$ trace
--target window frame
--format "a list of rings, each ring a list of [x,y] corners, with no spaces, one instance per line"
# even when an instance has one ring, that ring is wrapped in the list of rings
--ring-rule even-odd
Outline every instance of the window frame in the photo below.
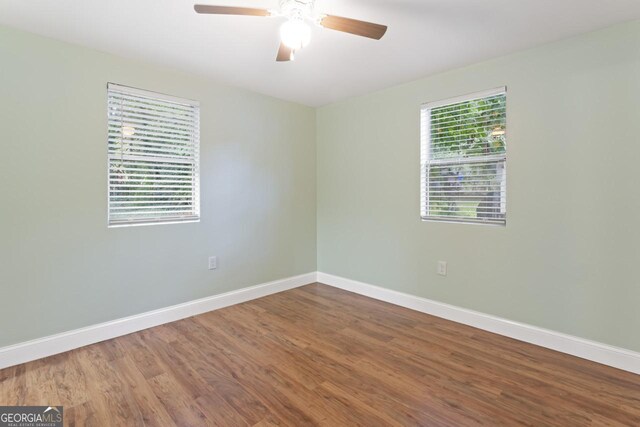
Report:
[[[191,223],[200,222],[200,105],[199,101],[132,87],[114,83],[108,82],[107,87],[107,221],[107,228],[116,228],[138,226]],[[185,161],[178,156],[172,157],[161,157],[144,154],[127,155],[127,157],[136,158],[143,162],[153,163],[154,161],[160,163],[182,163],[192,165],[191,177],[192,181],[192,214],[186,215],[146,217],[138,218],[131,216],[125,219],[112,219],[112,183],[111,179],[112,162],[117,154],[111,153],[109,130],[112,119],[110,109],[110,102],[112,98],[112,91],[118,93],[147,99],[172,103],[190,107],[194,112],[191,146],[193,147],[193,160]]]
[[[464,95],[423,103],[420,108],[420,218],[422,222],[454,223],[458,224],[485,225],[501,227],[506,227],[507,219],[507,142],[508,128],[507,121],[508,117],[507,110],[507,86],[503,86],[492,89],[480,91]],[[469,157],[455,157],[444,159],[430,159],[431,145],[431,111],[436,108],[453,105],[460,103],[497,96],[503,93],[505,97],[505,152],[500,154],[492,154]],[[500,221],[485,219],[429,215],[429,178],[430,166],[473,164],[473,163],[488,164],[492,162],[503,163],[504,183],[500,202],[504,205],[504,219]]]

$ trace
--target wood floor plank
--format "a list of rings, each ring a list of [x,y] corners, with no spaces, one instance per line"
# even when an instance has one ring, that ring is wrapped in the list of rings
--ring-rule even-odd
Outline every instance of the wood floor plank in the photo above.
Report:
[[[316,283],[35,361],[0,370],[0,405],[38,405],[61,404],[65,407],[65,425],[72,426],[293,426],[530,426],[640,426],[640,376],[344,291]]]
[[[195,427],[207,424],[207,417],[201,410],[194,400],[171,375],[164,373],[147,380],[148,383],[159,400],[164,406],[176,425],[188,427]]]
[[[223,337],[216,336],[192,319],[188,319],[184,321],[175,323],[174,327],[179,331],[186,327],[185,331],[190,338],[188,343],[184,341],[172,344],[175,351],[187,358],[204,382],[210,386],[249,424],[256,424],[269,415],[268,409],[251,391],[246,389],[238,380],[244,375],[244,368],[249,365],[235,353],[232,347],[223,346]],[[190,350],[182,349],[186,345]]]
[[[143,375],[138,369],[133,360],[127,356],[115,359],[112,363],[113,367],[118,373],[128,392],[126,393],[127,399],[135,403],[133,406],[139,413],[139,418],[144,425],[155,426],[171,425],[172,420],[165,407],[155,395],[153,390]]]
[[[95,409],[94,409],[91,401],[85,401],[84,403],[64,408],[64,425],[70,427],[96,427],[101,425]]]
[[[114,426],[125,426],[133,424],[141,425],[142,421],[137,410],[133,409],[126,396],[129,391],[123,383],[118,372],[112,367],[106,355],[101,351],[99,346],[92,345],[82,348],[77,353],[77,360],[83,376],[86,380],[88,400],[91,404],[96,421],[99,423],[109,419],[109,423]],[[43,398],[38,405],[48,405]]]

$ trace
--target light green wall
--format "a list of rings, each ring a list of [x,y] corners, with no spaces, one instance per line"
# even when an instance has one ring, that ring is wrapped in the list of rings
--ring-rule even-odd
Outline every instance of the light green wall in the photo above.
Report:
[[[318,270],[325,272],[630,349],[640,351],[640,177],[640,22],[634,22],[424,79],[318,109],[317,117],[318,153]],[[504,85],[508,86],[508,213],[507,228],[419,221],[419,104]],[[448,277],[436,275],[437,260],[449,261]]]
[[[206,80],[6,28],[0,27],[0,312],[0,347],[273,280],[316,270],[316,187],[315,110],[235,88],[222,86]],[[201,101],[201,223],[165,225],[107,229],[106,82],[113,82]],[[218,255],[219,270],[207,270],[207,256]]]
[[[636,173],[640,151],[640,22],[635,22],[461,69],[318,109],[311,109],[181,73],[0,27],[0,242],[0,347],[316,269],[316,234],[318,270],[591,339],[640,351],[640,278],[637,265],[640,260],[640,192]],[[201,223],[106,229],[106,85],[108,81],[201,100],[201,163],[202,219]],[[508,85],[508,227],[420,222],[419,218],[419,104],[502,85]],[[435,275],[436,260],[449,261],[449,275],[445,278]],[[219,270],[206,269],[208,255],[219,256]]]

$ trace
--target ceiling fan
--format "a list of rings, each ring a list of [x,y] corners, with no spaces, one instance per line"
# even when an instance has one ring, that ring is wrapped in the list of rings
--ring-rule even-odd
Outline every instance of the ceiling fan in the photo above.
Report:
[[[198,4],[194,6],[195,11],[200,14],[240,15],[268,17],[284,17],[288,20],[282,24],[280,28],[281,43],[276,56],[276,61],[289,61],[294,59],[294,53],[310,43],[311,29],[307,22],[311,22],[326,28],[379,40],[386,32],[388,26],[332,15],[316,14],[314,10],[315,0],[280,0],[280,6],[278,10],[228,6],[204,5]]]

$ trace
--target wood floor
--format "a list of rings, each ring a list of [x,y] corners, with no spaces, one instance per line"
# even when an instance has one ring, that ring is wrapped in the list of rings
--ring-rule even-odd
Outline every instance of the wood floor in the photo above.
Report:
[[[416,425],[431,426],[503,425],[560,426],[609,425],[640,426],[640,376],[582,360],[319,284],[314,284],[0,371],[0,405],[64,405],[65,425],[182,426],[224,425],[229,426],[317,425],[336,426]]]

